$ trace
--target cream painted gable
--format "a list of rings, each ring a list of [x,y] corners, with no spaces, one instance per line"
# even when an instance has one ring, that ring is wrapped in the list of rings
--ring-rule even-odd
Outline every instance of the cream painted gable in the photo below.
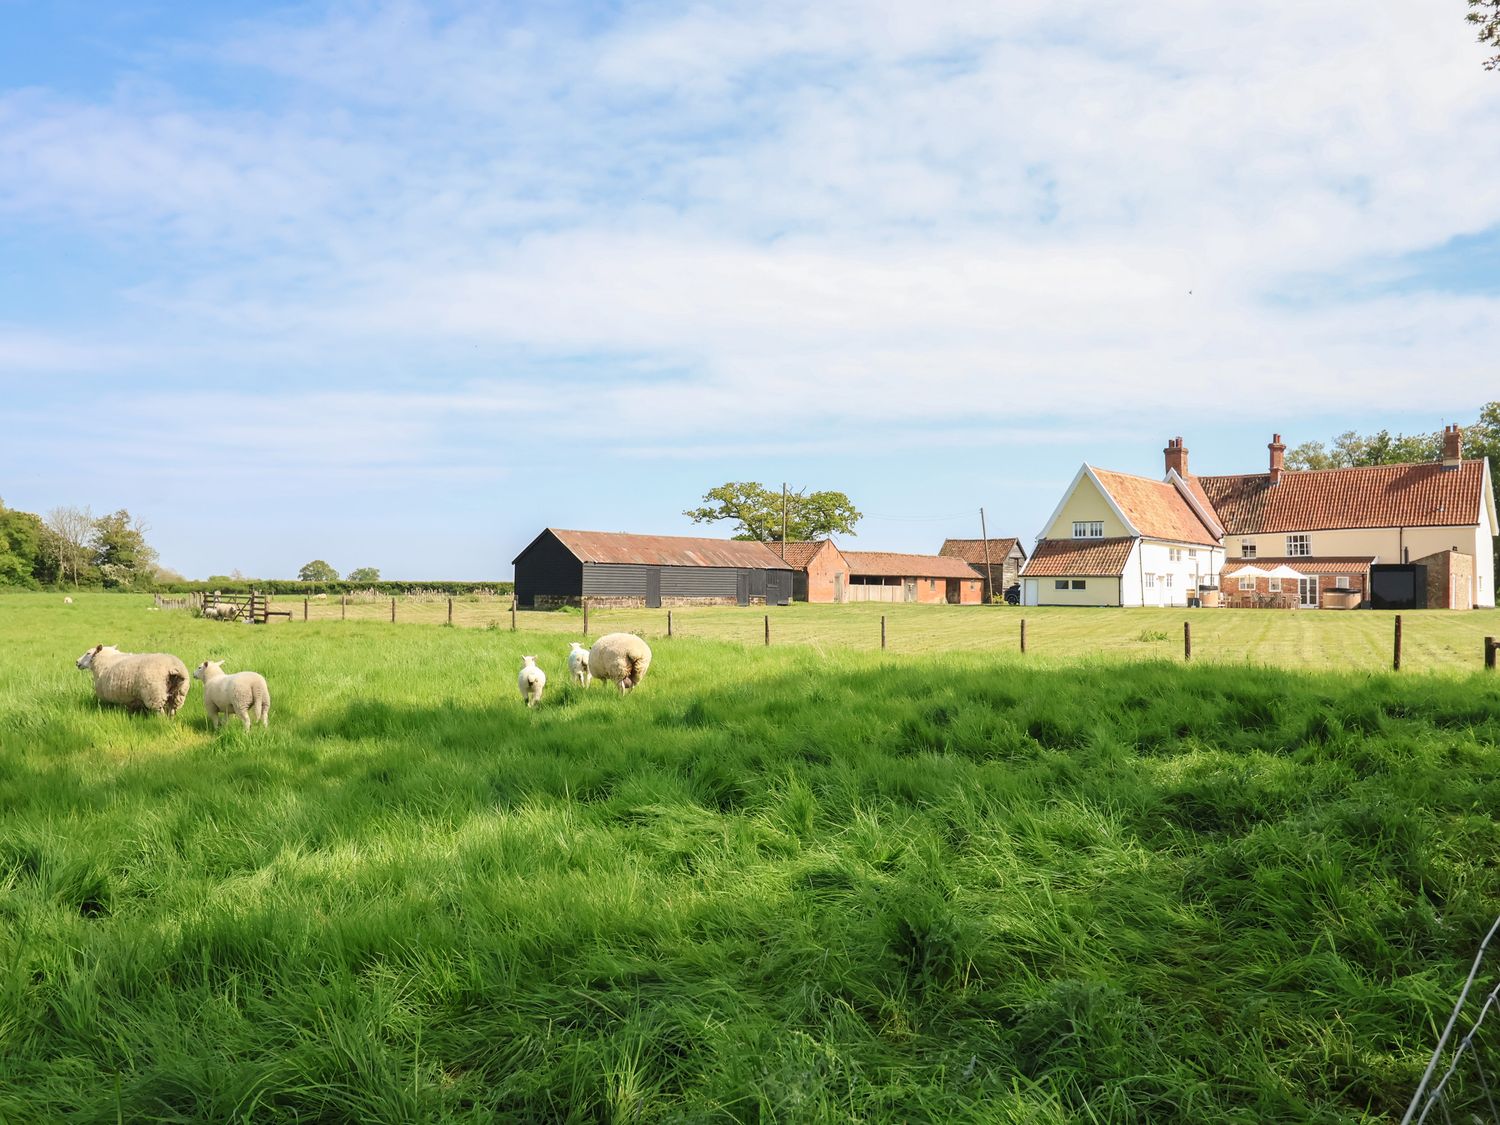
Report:
[[[1090,466],[1084,464],[1046,526],[1042,538],[1055,539],[1072,539],[1074,521],[1102,522],[1104,538],[1137,537],[1137,532],[1093,474]]]

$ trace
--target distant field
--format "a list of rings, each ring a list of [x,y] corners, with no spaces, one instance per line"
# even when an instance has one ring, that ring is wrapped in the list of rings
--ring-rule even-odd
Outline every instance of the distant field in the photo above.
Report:
[[[1005,653],[1017,650],[1020,618],[1028,620],[1028,657],[1047,662],[1093,657],[1124,659],[1181,657],[1183,622],[1192,622],[1194,660],[1239,663],[1248,661],[1282,667],[1377,671],[1390,667],[1394,614],[1381,612],[1046,608],[799,604],[785,607],[721,607],[673,609],[673,629],[681,635],[762,645],[765,614],[771,615],[773,644],[803,644],[824,648],[879,649],[881,615],[886,615],[889,652],[967,651]],[[1483,637],[1500,634],[1500,610],[1469,612],[1429,611],[1404,613],[1404,665],[1407,670],[1465,673],[1481,665]],[[590,629],[594,636],[617,628],[653,636],[666,633],[666,610],[590,610]],[[454,625],[510,628],[509,597],[454,599]],[[581,635],[582,611],[517,613],[518,627],[525,631]],[[447,599],[397,599],[398,623],[440,623],[446,619]],[[350,620],[389,621],[390,599],[350,602],[345,610]],[[341,606],[337,598],[307,603],[312,620],[338,620]],[[302,624],[302,599],[273,599],[273,608],[292,609],[295,624]]]
[[[1495,618],[1411,614],[1410,639],[1444,675],[1379,673],[1385,615],[1188,614],[1205,639],[1249,629],[1287,663],[1353,663],[1357,676],[1181,662],[1175,643],[1139,639],[1143,631],[1179,629],[1183,613],[1028,611],[1036,652],[1024,661],[1010,650],[1019,611],[889,608],[894,652],[856,651],[880,616],[861,607],[772,610],[777,643],[803,629],[822,646],[758,646],[759,611],[681,611],[686,636],[659,639],[647,682],[629,698],[561,683],[568,615],[522,615],[527,632],[327,621],[256,628],[197,620],[132,597],[0,596],[0,1120],[10,1121],[1227,1122],[1380,1122],[1399,1118],[1500,896],[1500,676],[1459,675],[1456,658]],[[274,697],[270,731],[205,730],[199,684],[176,721],[98,707],[74,658],[98,641],[262,670]],[[553,682],[536,713],[522,707],[513,681],[521,652],[538,652]],[[649,618],[600,614],[596,631]]]

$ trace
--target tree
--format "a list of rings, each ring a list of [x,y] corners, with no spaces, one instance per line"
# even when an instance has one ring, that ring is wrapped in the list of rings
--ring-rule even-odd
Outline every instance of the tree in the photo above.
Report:
[[[89,507],[59,506],[52,509],[46,514],[45,525],[48,531],[46,549],[55,561],[59,582],[70,572],[75,588],[79,583],[79,571],[89,560],[89,546],[96,522]]]
[[[1493,48],[1500,48],[1500,0],[1469,0],[1470,11],[1466,15],[1467,20],[1479,28],[1477,42]],[[1485,61],[1483,65],[1488,70],[1500,70],[1500,52]]]
[[[49,568],[45,547],[47,531],[41,519],[32,513],[7,509],[0,500],[0,585],[34,587],[48,578]]]
[[[370,567],[361,567],[351,571],[347,576],[347,581],[375,583],[380,581],[380,572],[378,568]]]
[[[339,576],[336,570],[324,560],[316,559],[304,565],[298,573],[299,580],[307,582],[330,582],[337,581]]]
[[[92,564],[99,569],[107,588],[126,588],[149,583],[159,554],[145,540],[146,524],[132,517],[127,510],[121,509],[95,520],[89,544]]]
[[[782,539],[783,495],[756,482],[727,482],[705,493],[702,506],[682,513],[698,524],[730,520],[737,524],[736,539],[776,542]],[[845,493],[833,491],[808,492],[797,490],[786,495],[786,534],[789,541],[827,538],[835,534],[855,535],[854,529],[861,516]]]

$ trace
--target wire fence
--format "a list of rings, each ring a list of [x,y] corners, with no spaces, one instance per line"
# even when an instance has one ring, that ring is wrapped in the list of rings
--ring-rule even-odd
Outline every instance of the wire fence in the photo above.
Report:
[[[1500,1004],[1500,975],[1492,957],[1487,959],[1488,949],[1500,926],[1498,917],[1480,946],[1468,976],[1417,1089],[1400,1125],[1423,1125],[1428,1122],[1440,1122],[1444,1125],[1500,1123],[1500,1031],[1495,1030],[1500,1018],[1493,1015]],[[1466,1031],[1454,1039],[1455,1030],[1465,1027]]]

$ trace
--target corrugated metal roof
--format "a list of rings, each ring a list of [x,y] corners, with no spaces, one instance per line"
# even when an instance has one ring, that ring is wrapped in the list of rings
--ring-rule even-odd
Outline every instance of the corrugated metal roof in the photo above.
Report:
[[[888,577],[953,578],[972,579],[982,577],[969,564],[959,559],[941,556],[884,552],[859,552],[843,551],[844,556],[848,562],[851,575],[867,575]]]
[[[1271,485],[1268,473],[1198,478],[1230,535],[1355,528],[1468,525],[1478,524],[1484,489],[1484,461],[1467,459],[1451,470],[1436,462],[1319,470],[1284,470],[1277,484]]]
[[[1081,540],[1067,539],[1044,539],[1037,541],[1030,558],[1020,573],[1026,577],[1056,577],[1117,576],[1122,573],[1136,539],[1130,537]]]
[[[985,539],[950,539],[945,540],[939,554],[948,557],[958,558],[976,566],[983,566],[985,562]],[[1001,562],[1009,555],[1012,549],[1019,546],[1018,538],[993,538],[989,540],[989,556],[991,565]],[[1021,552],[1023,560],[1027,555],[1023,546]]]
[[[789,570],[792,566],[762,542],[671,536],[656,536],[547,528],[580,561],[597,564],[624,564],[701,567],[718,567]]]

